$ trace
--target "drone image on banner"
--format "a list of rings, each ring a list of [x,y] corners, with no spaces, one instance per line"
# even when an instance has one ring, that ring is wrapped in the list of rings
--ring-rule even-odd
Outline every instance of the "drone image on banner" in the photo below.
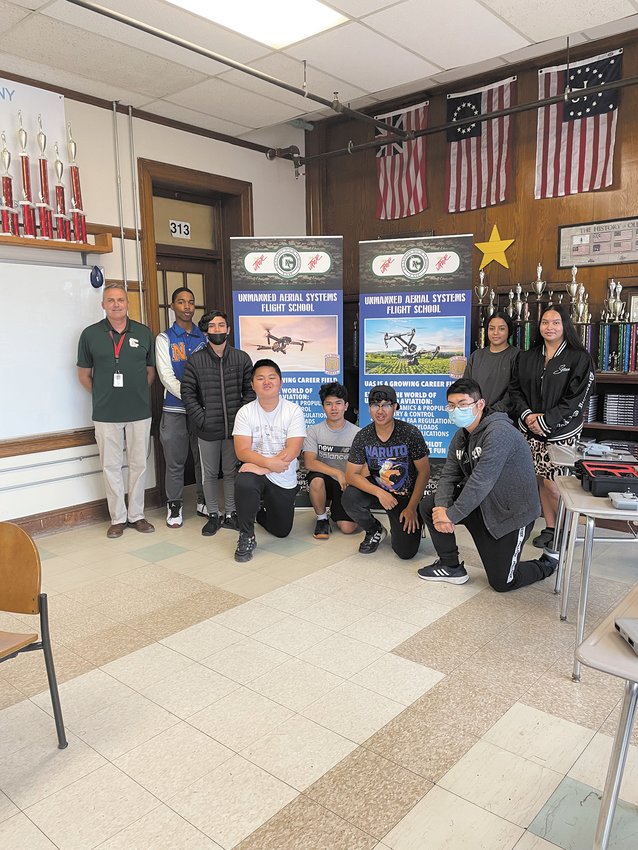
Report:
[[[416,328],[396,333],[385,333],[383,338],[386,350],[388,347],[388,343],[393,340],[398,344],[401,350],[394,355],[401,360],[406,360],[408,366],[418,366],[420,357],[429,357],[429,359],[434,360],[440,352],[440,346],[424,344],[425,347],[420,348],[412,341],[416,333]]]
[[[288,346],[299,346],[302,352],[305,345],[313,342],[313,340],[301,339],[294,339],[289,336],[284,336],[278,337],[271,332],[272,328],[264,326],[266,340],[266,344],[260,343],[250,343],[256,347],[258,351],[267,350],[271,350],[275,353],[286,354]]]

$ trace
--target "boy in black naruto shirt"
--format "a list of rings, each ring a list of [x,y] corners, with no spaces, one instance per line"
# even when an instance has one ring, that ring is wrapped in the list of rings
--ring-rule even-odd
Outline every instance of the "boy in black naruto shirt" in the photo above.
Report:
[[[394,388],[381,384],[370,391],[369,402],[372,423],[357,433],[353,441],[346,470],[347,489],[343,492],[342,503],[349,516],[367,533],[359,548],[362,554],[374,553],[387,534],[385,527],[372,515],[372,510],[381,506],[386,512],[390,521],[392,550],[402,559],[412,559],[419,548],[422,522],[417,509],[429,477],[429,451],[421,433],[417,428],[401,420],[395,420],[394,415],[399,406]]]

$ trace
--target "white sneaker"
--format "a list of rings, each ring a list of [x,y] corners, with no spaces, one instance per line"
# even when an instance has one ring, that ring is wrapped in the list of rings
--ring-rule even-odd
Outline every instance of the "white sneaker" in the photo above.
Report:
[[[209,513],[205,503],[203,502],[197,502],[196,512],[198,516],[204,517],[208,517]]]
[[[183,523],[182,508],[182,502],[176,500],[167,502],[167,518],[166,523],[169,528],[177,528],[181,527]]]

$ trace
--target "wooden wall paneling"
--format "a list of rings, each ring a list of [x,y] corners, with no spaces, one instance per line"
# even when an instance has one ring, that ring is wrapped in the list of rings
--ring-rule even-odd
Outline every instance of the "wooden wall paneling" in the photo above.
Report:
[[[429,208],[416,216],[386,223],[375,218],[377,188],[374,150],[331,158],[310,165],[312,193],[323,185],[324,197],[312,200],[313,209],[321,208],[321,233],[344,236],[344,292],[349,295],[358,293],[358,241],[367,239],[390,238],[431,229],[437,235],[471,233],[476,241],[486,241],[496,223],[502,237],[516,239],[507,253],[509,270],[493,262],[486,269],[489,284],[495,287],[529,284],[535,278],[537,262],[543,263],[543,276],[557,290],[572,278],[569,270],[557,267],[558,225],[574,224],[635,215],[638,192],[638,88],[629,86],[622,90],[614,162],[614,183],[609,189],[561,198],[534,200],[537,111],[533,110],[512,115],[512,192],[508,202],[481,210],[448,215],[445,195],[447,142],[443,132],[428,136],[426,175]],[[350,140],[355,144],[372,140],[373,129],[352,120],[331,117],[306,134],[307,153],[345,148]],[[627,277],[637,273],[637,263],[579,268],[578,278],[588,288],[591,304],[599,305],[605,297],[608,279]],[[638,76],[638,40],[633,33],[572,50],[572,61],[618,47],[624,46],[623,78]],[[518,103],[532,102],[538,99],[538,68],[564,62],[564,56],[555,55],[518,68]],[[443,125],[446,120],[445,91],[430,94],[429,126]],[[505,68],[480,80],[460,81],[446,90],[458,91],[512,74],[512,69]],[[473,275],[476,280],[482,253],[474,251]],[[320,167],[326,172],[323,182],[315,176]],[[388,111],[382,104],[375,111]],[[320,126],[323,135],[316,135]]]

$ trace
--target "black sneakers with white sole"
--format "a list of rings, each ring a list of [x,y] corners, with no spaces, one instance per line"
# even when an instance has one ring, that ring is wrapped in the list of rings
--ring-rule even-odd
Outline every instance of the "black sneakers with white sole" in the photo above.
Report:
[[[444,567],[438,559],[431,565],[422,568],[417,571],[418,576],[422,579],[429,581],[445,582],[455,584],[464,584],[469,580],[469,576],[464,566],[463,562],[453,567],[445,566]]]

